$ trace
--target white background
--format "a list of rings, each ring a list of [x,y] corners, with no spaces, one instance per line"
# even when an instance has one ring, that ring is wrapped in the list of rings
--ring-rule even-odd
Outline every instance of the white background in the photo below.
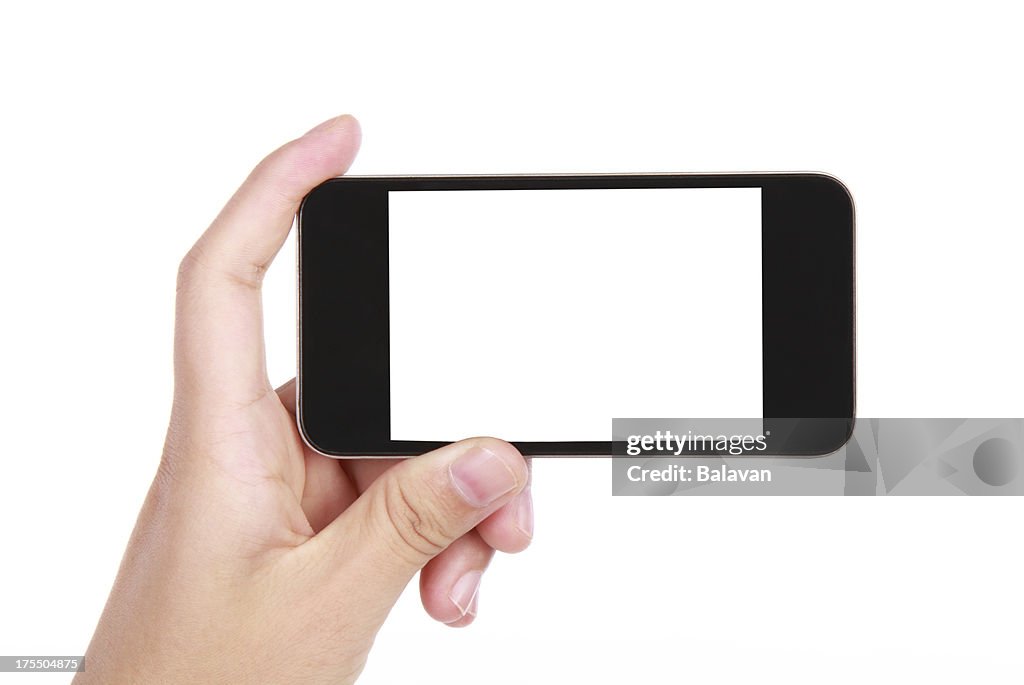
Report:
[[[1024,416],[1020,313],[1024,136],[1019,67],[1024,57],[1014,2],[558,3],[512,3],[237,3],[6,3],[0,13],[0,189],[4,242],[0,256],[2,419],[0,651],[10,654],[80,653],[85,648],[157,461],[170,404],[172,311],[175,271],[180,257],[262,153],[336,112],[354,111],[364,123],[365,142],[355,173],[615,172],[813,169],[834,172],[852,188],[858,207],[858,397],[861,416]],[[410,591],[380,635],[363,682],[697,682],[702,683],[1021,682],[1021,499],[611,498],[608,463],[565,460],[536,464],[536,544],[520,557],[498,559],[482,585],[479,621],[459,632],[429,622]],[[270,370],[282,382],[294,372],[292,246],[265,282]],[[15,682],[63,682],[68,678],[37,675]]]
[[[496,435],[519,441],[610,441],[610,418],[648,416],[763,417],[761,194],[760,188],[619,189],[389,192],[390,437],[395,440],[454,440],[473,435]],[[473,389],[481,385],[502,389],[483,400]]]

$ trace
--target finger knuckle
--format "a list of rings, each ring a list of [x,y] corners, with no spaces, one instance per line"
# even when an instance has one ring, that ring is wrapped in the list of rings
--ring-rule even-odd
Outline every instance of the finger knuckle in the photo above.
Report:
[[[437,511],[411,497],[405,485],[398,479],[389,479],[385,486],[382,499],[385,519],[393,530],[398,554],[403,555],[410,561],[417,563],[423,563],[441,552],[450,541],[449,531]]]
[[[248,290],[259,292],[267,269],[267,264],[251,264],[223,258],[214,251],[205,249],[202,238],[186,254],[179,264],[177,275],[177,289],[179,293],[200,287],[205,284],[235,286]]]
[[[196,270],[200,267],[201,263],[194,247],[186,253],[179,263],[177,273],[177,286],[179,291],[192,281]]]
[[[204,243],[204,239],[200,238],[186,253],[179,263],[177,274],[177,288],[178,292],[193,290],[199,287],[205,275],[212,271],[210,265],[211,257]]]

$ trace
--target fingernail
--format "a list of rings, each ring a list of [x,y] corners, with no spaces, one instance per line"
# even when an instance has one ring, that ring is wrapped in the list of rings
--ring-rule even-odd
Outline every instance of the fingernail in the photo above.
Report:
[[[518,504],[516,512],[516,528],[527,537],[532,539],[534,530],[534,511],[531,490],[529,486],[518,495]]]
[[[492,503],[515,488],[517,484],[516,476],[506,462],[492,451],[479,447],[474,447],[456,459],[449,467],[450,475],[456,488],[467,502],[474,507],[483,507]]]
[[[476,596],[478,592],[482,575],[482,571],[469,571],[460,577],[454,584],[449,594],[449,598],[459,611],[461,618],[471,611],[475,611],[475,606]]]

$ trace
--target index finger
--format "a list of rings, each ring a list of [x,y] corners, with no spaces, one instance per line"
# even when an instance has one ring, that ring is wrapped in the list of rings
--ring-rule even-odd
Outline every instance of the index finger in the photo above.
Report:
[[[329,120],[267,156],[253,171],[182,261],[179,276],[175,337],[175,368],[176,390],[186,389],[190,396],[213,397],[223,403],[245,405],[272,391],[265,368],[260,287],[263,275],[286,238],[302,198],[321,182],[345,172],[356,154],[361,136],[358,122],[349,114]]]

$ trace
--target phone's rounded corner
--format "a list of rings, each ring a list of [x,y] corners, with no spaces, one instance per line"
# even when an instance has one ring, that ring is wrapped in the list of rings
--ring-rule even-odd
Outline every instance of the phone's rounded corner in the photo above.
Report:
[[[308,211],[310,204],[315,202],[326,192],[326,188],[331,185],[333,181],[338,179],[332,178],[320,183],[311,190],[301,199],[297,213],[301,227],[301,220],[304,213]]]
[[[851,217],[854,215],[856,206],[854,196],[849,186],[837,176],[831,173],[822,171],[814,171],[806,173],[806,176],[813,179],[817,182],[823,184],[838,196],[842,198],[842,202],[847,206]]]
[[[312,436],[309,431],[304,420],[301,402],[298,402],[296,408],[296,425],[300,438],[304,444],[316,453],[323,456],[334,459],[342,459],[343,455],[323,448]]]
[[[816,449],[813,454],[809,455],[812,458],[819,458],[831,456],[835,454],[847,446],[854,434],[856,422],[856,417],[851,417],[848,419],[841,419],[845,422],[846,428],[841,437],[837,437],[836,441],[822,448]]]
[[[846,447],[853,437],[857,420],[855,416],[846,421],[846,429],[845,433],[839,441],[827,452],[823,456],[831,455]]]

